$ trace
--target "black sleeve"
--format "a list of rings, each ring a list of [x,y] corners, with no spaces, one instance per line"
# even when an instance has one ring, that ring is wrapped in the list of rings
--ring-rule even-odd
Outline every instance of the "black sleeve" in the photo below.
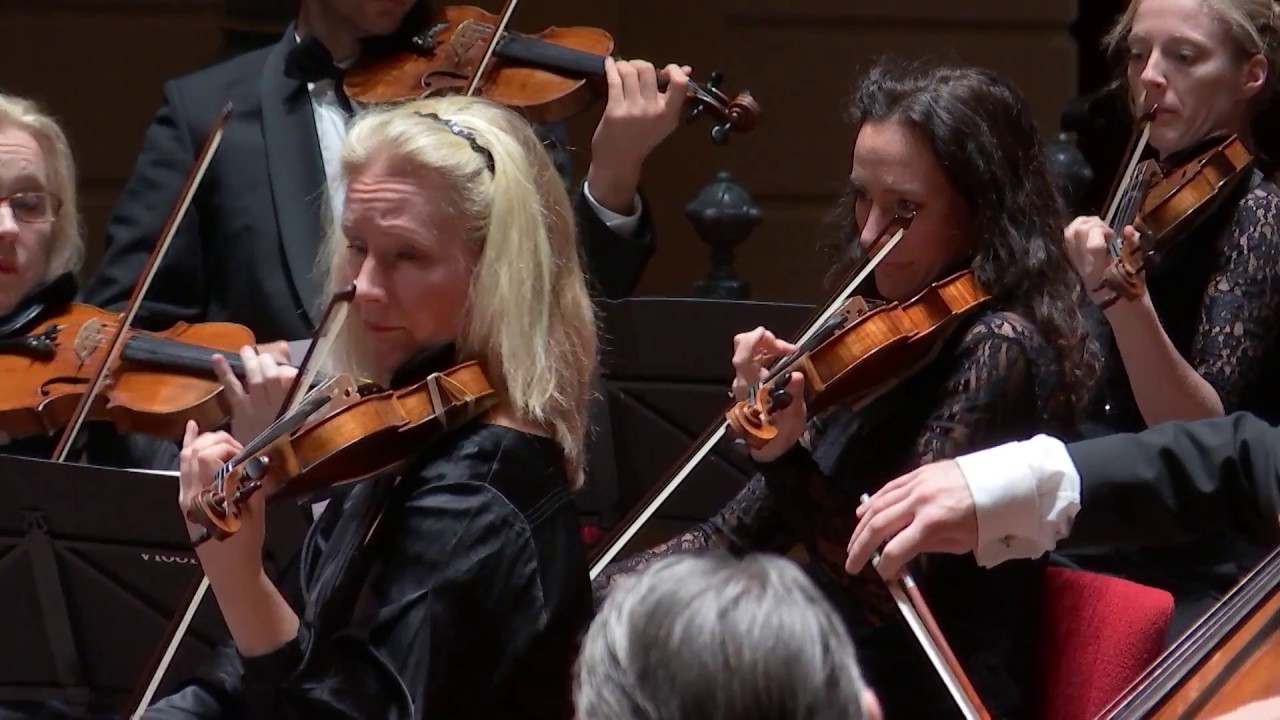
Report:
[[[1280,237],[1277,230],[1280,219],[1280,198],[1259,188],[1251,191],[1240,204],[1233,223],[1223,241],[1222,257],[1207,286],[1193,343],[1191,365],[1217,392],[1228,414],[1238,410],[1245,401],[1248,388],[1257,386],[1260,377],[1267,372],[1265,356],[1280,329]]]
[[[492,616],[520,632],[504,635],[506,651],[515,654],[533,642],[547,620],[539,602],[508,603],[501,598],[539,598],[536,554],[528,528],[517,511],[489,486],[469,481],[447,481],[416,489],[394,519],[384,517],[378,522],[391,523],[378,550],[382,568],[366,590],[377,605],[365,619],[336,631],[320,629],[304,615],[297,637],[268,655],[240,659],[243,670],[239,691],[230,701],[243,706],[250,716],[285,720],[322,718],[407,720],[428,706],[435,693],[460,693],[448,668],[452,659],[467,656],[476,640],[464,631],[476,618],[476,601],[499,597]],[[219,692],[189,693],[191,706],[176,708],[182,695],[172,697],[166,712],[147,713],[156,718],[202,717],[193,706],[207,706]],[[235,705],[222,702],[224,710]]]
[[[164,102],[147,131],[137,163],[108,221],[105,252],[94,275],[85,286],[84,302],[106,309],[117,309],[128,301],[177,203],[203,138],[197,143],[185,122],[178,87],[172,82],[165,85]],[[181,321],[198,322],[205,317],[207,291],[199,226],[199,194],[188,209],[138,313],[138,326],[152,330],[164,330]]]
[[[610,300],[625,299],[633,294],[654,251],[655,245],[653,225],[647,202],[642,201],[639,222],[633,235],[623,235],[614,231],[598,215],[586,198],[583,184],[578,185],[574,200],[579,247],[590,292],[594,296]],[[571,186],[574,171],[571,152],[568,147],[568,128],[564,122],[534,125],[535,134],[542,142],[566,185]]]
[[[654,230],[648,204],[642,197],[640,222],[633,236],[621,235],[609,227],[599,216],[586,199],[584,185],[580,185],[575,198],[575,209],[579,240],[589,284],[592,294],[609,300],[620,300],[631,296],[637,287],[655,248]]]
[[[1143,544],[1150,545],[1173,543],[1223,528],[1236,528],[1265,543],[1280,543],[1280,431],[1251,414],[1240,412],[1225,417],[1191,422],[1166,423],[1140,433],[1113,435],[1067,445],[1068,452],[1081,477],[1081,509],[1074,522],[1068,543],[1075,545]]]

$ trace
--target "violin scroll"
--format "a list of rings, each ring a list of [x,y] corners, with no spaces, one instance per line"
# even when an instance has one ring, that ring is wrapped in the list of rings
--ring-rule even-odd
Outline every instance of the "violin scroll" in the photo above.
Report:
[[[705,112],[712,114],[721,122],[711,129],[711,140],[718,145],[726,145],[732,132],[749,132],[755,128],[761,111],[758,103],[749,91],[744,91],[731,99],[718,88],[723,79],[723,74],[719,71],[713,71],[705,84],[690,83],[688,92],[690,109],[685,119],[686,123],[692,123]]]
[[[1145,266],[1143,242],[1139,234],[1139,239],[1135,241],[1127,237],[1118,238],[1115,244],[1116,253],[1108,267],[1104,270],[1100,284],[1093,291],[1110,290],[1110,294],[1098,304],[1101,309],[1106,310],[1121,299],[1131,301],[1140,298],[1145,291],[1145,279],[1143,273]]]
[[[784,373],[772,381],[761,384],[757,389],[755,396],[736,403],[726,414],[726,419],[736,436],[754,450],[761,449],[778,435],[777,427],[770,421],[770,415],[775,412],[780,412],[790,406],[794,399],[786,389],[791,373]]]

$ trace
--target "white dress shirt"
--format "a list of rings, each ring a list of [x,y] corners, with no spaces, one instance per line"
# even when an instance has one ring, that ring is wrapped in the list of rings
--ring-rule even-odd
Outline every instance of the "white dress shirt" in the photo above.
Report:
[[[974,500],[977,517],[978,537],[975,559],[982,567],[990,567],[1014,558],[1035,558],[1051,550],[1070,533],[1071,526],[1081,506],[1080,477],[1062,441],[1041,433],[1026,441],[1009,443],[956,458]]]

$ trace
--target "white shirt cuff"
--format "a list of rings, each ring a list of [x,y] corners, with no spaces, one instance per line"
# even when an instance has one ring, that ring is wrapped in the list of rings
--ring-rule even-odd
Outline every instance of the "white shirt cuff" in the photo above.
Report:
[[[602,206],[590,193],[589,184],[584,181],[583,192],[588,203],[600,219],[614,232],[625,237],[633,237],[639,227],[642,208],[642,202],[638,192],[633,200],[634,213],[630,215],[622,215]]]
[[[979,565],[988,568],[1010,559],[1038,557],[1051,550],[1070,533],[1071,525],[1080,508],[1080,477],[1064,445],[1059,439],[1042,434],[1025,441],[1010,443],[956,458],[974,500],[978,527],[978,540],[974,555]]]

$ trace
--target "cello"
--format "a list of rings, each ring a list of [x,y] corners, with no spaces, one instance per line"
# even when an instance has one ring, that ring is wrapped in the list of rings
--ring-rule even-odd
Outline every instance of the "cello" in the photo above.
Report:
[[[1280,696],[1280,549],[1276,549],[1215,607],[1181,637],[1116,700],[1099,717],[1111,720],[1212,718],[1257,701]]]

